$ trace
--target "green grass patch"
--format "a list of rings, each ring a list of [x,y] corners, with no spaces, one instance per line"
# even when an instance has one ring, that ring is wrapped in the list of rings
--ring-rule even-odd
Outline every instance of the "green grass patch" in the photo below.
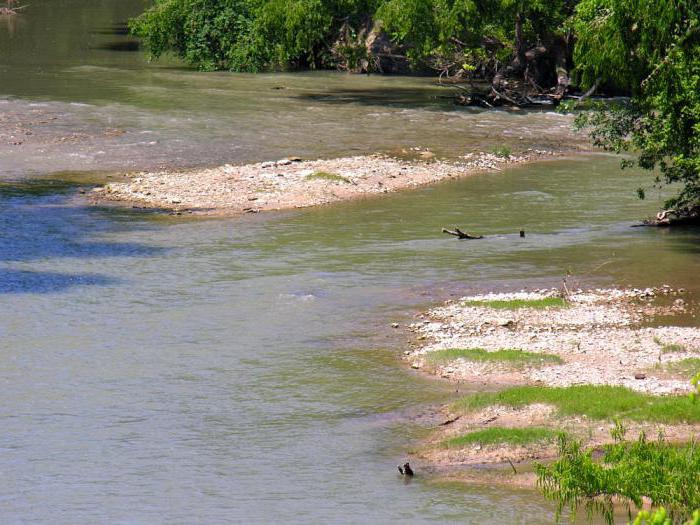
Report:
[[[686,376],[691,377],[700,372],[700,358],[688,358],[676,362],[670,363],[666,365],[666,369],[670,372]]]
[[[470,300],[462,302],[464,306],[476,306],[487,307],[496,309],[513,310],[527,308],[541,309],[554,307],[559,308],[568,306],[565,299],[557,297],[546,297],[548,298],[534,299],[493,300]]]
[[[320,171],[305,176],[305,180],[322,180],[334,182],[345,183],[350,183],[351,181],[346,177],[337,174]]]
[[[495,155],[502,158],[508,158],[510,157],[512,152],[510,148],[506,146],[500,146],[496,147],[492,150]]]
[[[653,339],[654,342],[661,347],[661,353],[675,353],[684,352],[687,350],[685,346],[678,344],[666,344],[656,336],[654,336]]]
[[[473,432],[446,440],[445,445],[449,447],[462,447],[473,444],[487,445],[492,444],[524,445],[537,442],[548,441],[552,441],[557,437],[559,433],[553,430],[543,427],[516,428],[496,427],[491,427],[486,429]]]
[[[427,362],[433,364],[455,361],[461,359],[473,362],[485,362],[504,363],[516,367],[550,364],[560,364],[564,361],[558,356],[553,354],[528,352],[518,349],[501,349],[494,351],[488,351],[481,348],[470,348],[466,349],[450,349],[438,350],[426,353],[425,357]]]
[[[694,404],[688,396],[654,396],[633,391],[624,387],[593,385],[582,385],[567,387],[546,387],[526,386],[510,388],[499,392],[472,394],[454,403],[453,410],[469,412],[493,405],[503,405],[517,408],[537,403],[552,405],[556,408],[560,416],[573,416],[584,415],[590,418],[599,420],[620,418],[631,420],[674,424],[682,422],[700,422],[700,403]]]
[[[687,348],[682,345],[678,344],[666,344],[662,346],[662,353],[678,353],[685,352]]]

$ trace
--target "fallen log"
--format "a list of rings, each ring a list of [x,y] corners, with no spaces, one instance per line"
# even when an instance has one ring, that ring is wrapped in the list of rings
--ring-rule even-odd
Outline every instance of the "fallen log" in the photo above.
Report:
[[[484,237],[480,235],[471,235],[460,230],[459,228],[455,227],[454,230],[449,230],[445,228],[442,229],[442,232],[458,237],[460,239],[481,239]]]

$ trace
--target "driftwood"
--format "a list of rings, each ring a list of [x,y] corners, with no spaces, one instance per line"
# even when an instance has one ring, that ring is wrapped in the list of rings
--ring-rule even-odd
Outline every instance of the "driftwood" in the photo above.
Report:
[[[660,211],[655,218],[643,221],[643,226],[670,226],[688,224],[696,224],[700,223],[700,206],[689,206],[681,209],[669,209]]]
[[[442,232],[458,237],[460,239],[481,239],[484,237],[480,235],[471,235],[460,230],[459,228],[455,227],[454,230],[449,230],[445,228],[442,229]]]

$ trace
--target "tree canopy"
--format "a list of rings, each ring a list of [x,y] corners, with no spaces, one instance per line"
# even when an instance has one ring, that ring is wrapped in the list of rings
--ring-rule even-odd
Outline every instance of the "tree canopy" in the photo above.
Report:
[[[572,0],[557,0],[553,2],[514,0],[180,0],[156,0],[155,5],[132,23],[132,30],[145,41],[151,54],[156,57],[167,51],[172,51],[201,69],[229,69],[241,71],[295,67],[336,67],[345,57],[334,53],[333,47],[344,31],[349,32],[359,46],[372,29],[386,31],[395,44],[404,48],[412,67],[417,71],[438,60],[450,60],[459,64],[483,61],[487,54],[503,61],[507,60],[516,37],[516,19],[522,19],[522,37],[532,42],[551,40],[552,35],[561,32],[576,3]]]
[[[591,112],[583,113],[578,120],[579,126],[590,127],[595,144],[612,151],[636,153],[635,161],[626,162],[647,169],[659,168],[657,182],[680,183],[679,193],[666,204],[681,218],[696,217],[700,200],[700,3],[695,0],[582,0],[577,7],[573,23],[577,36],[574,57],[581,84],[585,86],[600,81],[626,89],[632,95],[628,100],[614,104],[596,104]]]

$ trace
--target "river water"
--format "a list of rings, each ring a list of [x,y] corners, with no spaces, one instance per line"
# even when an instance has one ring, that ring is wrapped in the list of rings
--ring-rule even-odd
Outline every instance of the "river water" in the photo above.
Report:
[[[137,0],[36,0],[16,20],[0,19],[0,207],[0,451],[0,522],[5,523],[393,523],[551,523],[553,508],[533,492],[449,484],[422,475],[405,485],[394,468],[434,422],[431,409],[455,397],[451,387],[407,371],[397,358],[407,345],[405,333],[388,325],[411,322],[411,313],[465,291],[559,284],[565,274],[584,284],[647,286],[668,284],[698,291],[698,235],[694,230],[666,231],[629,227],[659,206],[663,196],[651,191],[647,201],[638,201],[633,192],[646,178],[635,172],[619,172],[616,158],[599,155],[556,160],[390,196],[307,210],[230,219],[192,220],[86,205],[75,198],[76,187],[117,170],[273,159],[288,155],[333,156],[422,146],[450,155],[505,143],[515,148],[557,146],[570,121],[560,115],[488,113],[456,109],[429,80],[320,74],[240,75],[190,72],[172,60],[149,65],[123,35],[122,24],[148,3]],[[464,243],[440,234],[440,228],[457,224],[488,236],[488,240]]]

